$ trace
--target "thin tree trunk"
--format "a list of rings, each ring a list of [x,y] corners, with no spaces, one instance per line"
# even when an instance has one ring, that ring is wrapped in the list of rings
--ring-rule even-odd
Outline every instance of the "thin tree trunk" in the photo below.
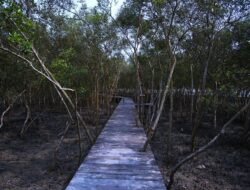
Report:
[[[162,76],[159,84],[159,93],[157,105],[157,110],[160,106],[162,96],[163,86],[163,81]]]
[[[150,119],[152,115],[153,111],[154,97],[154,74],[155,76],[154,67],[152,70],[151,85],[150,101],[149,105],[150,104],[148,108],[148,111],[146,121],[146,125],[147,127],[146,126],[147,130],[150,126]]]
[[[192,130],[191,143],[191,149],[193,152],[196,146],[196,139],[197,131],[199,127],[202,118],[203,110],[203,99],[205,94],[205,90],[207,78],[208,68],[212,55],[212,50],[213,44],[210,44],[209,47],[208,53],[208,57],[205,63],[204,70],[202,78],[201,90],[198,94],[198,96],[196,106],[197,110],[196,111],[194,123]]]
[[[193,122],[193,118],[194,106],[194,94],[193,93],[194,87],[193,72],[193,64],[190,65],[191,77],[191,105],[190,118],[191,124]]]
[[[142,90],[142,84],[140,78],[140,67],[137,57],[136,53],[137,51],[138,50],[134,49],[134,55],[133,55],[135,67],[136,67],[136,75],[137,85],[136,90],[137,88],[136,96],[137,106],[136,123],[137,128],[139,126],[139,122],[141,114],[141,109],[140,105],[141,101],[141,96],[143,95]]]
[[[95,92],[95,125],[97,126],[99,122],[99,81],[97,73],[96,72],[96,77]]]
[[[172,80],[173,73],[177,62],[176,57],[171,47],[171,43],[169,39],[168,40],[167,44],[171,59],[171,65],[169,74],[166,86],[165,87],[165,88],[162,99],[161,100],[160,106],[157,111],[157,115],[152,127],[152,131],[149,135],[145,143],[144,144],[142,151],[146,151],[148,145],[153,137],[155,133],[155,131],[158,125],[159,120],[162,113],[165,102],[166,96],[169,91],[170,85],[170,84]]]
[[[80,118],[76,115],[79,114],[77,110],[79,109],[77,109],[78,107],[78,101],[77,92],[75,92],[75,115],[76,119],[77,123],[76,121],[77,128],[76,126],[77,130],[77,134],[79,143],[78,142],[79,152],[78,163],[78,167],[80,166],[82,154],[81,138],[80,126],[80,122],[79,120]],[[66,132],[65,135],[67,132],[66,130]]]
[[[7,108],[5,109],[1,115],[0,122],[0,129],[3,127],[4,123],[4,117],[9,111],[13,106],[14,104],[18,99],[19,98],[23,95],[26,90],[23,90],[22,92],[15,97],[13,99]]]
[[[173,80],[170,85],[170,102],[169,117],[169,122],[168,137],[167,150],[167,154],[169,158],[172,147],[172,142],[171,137],[172,133],[173,121],[173,103],[174,105],[173,100]]]
[[[215,92],[214,97],[214,115],[213,113],[214,117],[213,119],[214,129],[218,128],[217,127],[217,115],[218,101],[217,85],[217,80],[215,83],[215,90],[214,94]]]
[[[250,108],[249,106],[246,112],[246,117],[244,125],[244,130],[243,141],[247,141],[248,138],[250,134],[250,126],[249,128],[250,124]]]
[[[21,134],[22,137],[24,133],[24,132],[26,128],[27,122],[28,124],[29,119],[31,119],[31,113],[30,108],[28,104],[27,100],[25,100],[26,114],[26,118],[23,124],[22,129],[20,134]]]

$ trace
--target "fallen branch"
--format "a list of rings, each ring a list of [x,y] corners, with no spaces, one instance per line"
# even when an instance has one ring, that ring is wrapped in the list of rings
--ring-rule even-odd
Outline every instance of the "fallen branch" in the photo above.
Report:
[[[190,160],[194,157],[203,152],[213,145],[219,138],[220,136],[224,134],[227,127],[243,112],[250,106],[250,100],[245,106],[232,117],[229,121],[224,124],[220,132],[210,141],[205,145],[200,148],[183,159],[178,163],[177,164],[172,170],[170,174],[170,178],[169,182],[166,188],[170,190],[174,181],[174,176],[176,172],[182,165]]]

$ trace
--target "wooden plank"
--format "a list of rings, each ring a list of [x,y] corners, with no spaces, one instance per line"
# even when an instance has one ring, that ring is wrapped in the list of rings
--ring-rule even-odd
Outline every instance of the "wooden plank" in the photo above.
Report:
[[[135,104],[130,98],[124,98],[117,107],[94,145],[74,176],[66,189],[67,190],[143,190],[162,190],[166,189],[162,177],[151,150],[150,149],[146,152],[140,152],[139,149],[141,149],[146,138],[143,128],[136,127],[135,116]]]
[[[83,178],[81,181],[79,177],[78,179],[80,180],[74,182],[74,186],[72,185],[68,187],[67,186],[67,190],[83,190],[81,189],[88,190],[160,190],[165,188],[165,186],[163,186],[163,183],[157,181],[143,180],[127,180],[107,179],[89,179]]]
[[[103,164],[88,164],[82,165],[80,171],[79,171],[80,173],[85,172],[85,173],[88,172],[98,173],[100,170],[104,172],[104,173],[119,174],[124,174],[145,175],[155,174],[160,174],[160,171],[158,170],[154,170],[154,167],[149,167],[151,166],[145,167],[145,165],[137,165],[137,167],[132,166],[134,165],[129,164],[125,164],[121,165],[122,164],[116,164],[108,165],[101,163]]]

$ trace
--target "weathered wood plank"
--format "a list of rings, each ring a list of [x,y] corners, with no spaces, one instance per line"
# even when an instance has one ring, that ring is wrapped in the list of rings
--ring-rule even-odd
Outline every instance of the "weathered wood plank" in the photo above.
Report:
[[[129,175],[140,175],[142,176],[154,174],[159,174],[160,177],[160,171],[154,170],[154,167],[144,167],[144,165],[139,165],[135,168],[134,166],[125,164],[124,165],[118,164],[107,165],[103,164],[88,164],[81,168],[82,169],[78,172],[81,173],[99,173],[100,169],[103,173],[113,174],[117,174],[124,175],[124,174]]]
[[[126,180],[106,179],[89,179],[83,178],[80,182],[80,180],[75,182],[73,187],[73,185],[72,185],[67,188],[67,190],[79,190],[83,189],[90,190],[160,190],[165,188],[162,183],[154,181],[147,180],[141,181],[143,180]]]
[[[162,177],[151,150],[150,149],[146,152],[140,152],[139,149],[141,149],[146,138],[143,128],[136,127],[135,116],[136,112],[134,102],[128,98],[124,98],[117,107],[96,142],[72,179],[66,190],[142,190],[166,190]]]

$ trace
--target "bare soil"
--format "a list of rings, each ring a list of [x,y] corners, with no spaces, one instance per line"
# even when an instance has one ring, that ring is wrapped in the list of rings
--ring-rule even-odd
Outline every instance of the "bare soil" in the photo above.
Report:
[[[242,126],[237,122],[230,126],[225,135],[215,145],[205,152],[201,154],[181,167],[177,172],[175,176],[175,181],[172,189],[175,190],[250,190],[250,143],[241,143],[241,132]],[[169,156],[167,156],[167,151],[168,117],[165,115],[161,120],[155,136],[151,144],[154,153],[159,166],[164,178],[165,184],[167,185],[169,178],[169,171],[175,164],[189,154],[190,154],[191,130],[191,125],[188,120],[178,123],[176,119],[173,126],[172,141],[173,147]],[[211,123],[205,122],[199,132],[197,140],[197,144],[201,146],[207,143],[217,133],[220,128],[214,129]]]
[[[58,190],[64,189],[77,169],[78,151],[77,137],[75,128],[71,127],[58,153],[56,163],[54,158],[55,148],[59,142],[60,136],[66,126],[67,116],[63,113],[52,111],[38,112],[33,114],[40,114],[39,118],[28,130],[24,137],[20,137],[19,133],[25,118],[25,112],[22,110],[15,110],[11,117],[10,122],[0,130],[0,190]],[[240,132],[241,127],[236,121],[230,128],[222,139],[214,146],[191,161],[182,166],[176,174],[173,190],[246,190],[250,189],[250,145],[240,143]],[[167,184],[170,169],[180,160],[190,153],[191,124],[187,120],[180,123],[179,120],[175,119],[172,136],[173,148],[169,157],[166,152],[167,147],[168,119],[166,113],[161,119],[156,135],[151,144],[152,148],[166,184]],[[218,131],[219,127],[215,130],[210,122],[206,122],[198,133],[198,145],[201,146],[210,140]],[[92,134],[97,137],[108,119],[108,116],[101,114],[100,122],[98,126],[94,127],[89,124]],[[82,143],[84,156],[92,146],[83,132]],[[82,112],[84,116],[89,115],[85,112]]]
[[[26,116],[24,110],[15,109],[14,113],[11,113],[11,118],[7,124],[0,130],[0,190],[59,190],[64,189],[75,172],[78,167],[77,165],[78,159],[78,142],[76,129],[72,127],[69,130],[57,155],[57,158],[55,162],[55,149],[66,126],[67,116],[63,113],[53,111],[49,111],[33,113],[34,117],[38,114],[40,115],[38,120],[29,128],[23,138],[19,134]],[[96,139],[109,117],[101,113],[100,121],[98,125],[94,126],[88,123],[92,134]],[[91,147],[91,144],[84,133],[82,133],[83,160]],[[86,116],[88,114],[82,114]]]

